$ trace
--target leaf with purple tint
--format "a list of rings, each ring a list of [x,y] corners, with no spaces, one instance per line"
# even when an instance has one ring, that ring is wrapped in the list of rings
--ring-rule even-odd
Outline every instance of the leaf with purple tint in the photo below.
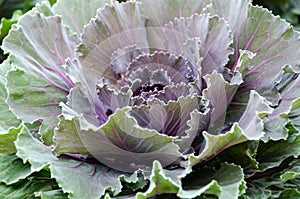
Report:
[[[251,91],[248,103],[246,108],[242,116],[238,121],[239,125],[249,140],[258,140],[262,138],[264,134],[264,127],[263,118],[268,114],[273,112],[273,108],[270,107],[271,104],[265,98],[261,96],[255,91]]]
[[[300,60],[299,42],[299,33],[295,31],[291,28],[290,24],[273,15],[265,9],[259,7],[249,6],[242,6],[244,8],[238,11],[244,13],[248,13],[246,17],[242,14],[242,19],[238,14],[235,18],[240,21],[240,25],[232,31],[236,36],[236,49],[248,50],[257,54],[253,59],[251,63],[252,67],[245,73],[245,82],[240,88],[236,99],[241,102],[245,102],[248,98],[243,95],[249,94],[250,90],[254,89],[274,104],[278,104],[279,96],[275,83],[280,81],[282,76],[281,68],[288,64],[296,71],[300,71],[298,64]],[[224,12],[223,7],[213,6],[213,10],[208,10],[218,15],[222,16],[229,21],[237,12]],[[241,6],[243,1],[240,0],[229,0],[221,2],[227,5],[236,5]],[[236,68],[237,58],[236,61],[232,67],[232,71]]]
[[[204,147],[197,156],[191,155],[189,159],[192,166],[200,162],[209,160],[224,150],[230,147],[249,140],[259,140],[264,136],[263,127],[263,122],[262,118],[272,111],[265,99],[255,92],[251,92],[249,102],[246,110],[240,120],[232,124],[230,131],[224,131],[224,133],[217,135],[213,135],[208,131],[203,133],[203,135],[205,140]]]
[[[142,49],[141,49],[136,46],[126,46],[128,47],[117,49],[111,56],[111,61],[110,66],[116,74],[123,74],[127,72],[130,64],[135,58],[144,53],[146,53],[149,51]]]
[[[199,94],[198,89],[194,84],[189,84],[182,83],[178,84],[175,84],[177,85],[171,84],[166,86],[153,97],[161,100],[166,104],[170,101],[179,101],[177,100],[181,97],[187,97],[188,95],[195,94]]]
[[[53,153],[51,149],[44,145],[30,134],[25,128],[24,131],[19,136],[16,145],[18,151],[17,155],[22,158],[24,162],[28,161],[31,165],[31,171],[38,171],[46,167],[50,167],[51,177],[55,179],[64,192],[69,193],[69,198],[99,198],[104,194],[106,189],[111,188],[114,193],[116,194],[121,191],[122,186],[119,177],[123,175],[126,177],[129,175],[118,172],[103,165],[98,162],[90,162],[74,157],[76,159],[72,159],[65,157],[57,158]],[[70,183],[70,179],[72,179],[72,183]]]
[[[160,91],[166,86],[170,84],[171,84],[171,80],[167,73],[167,71],[162,70],[164,69],[150,70],[147,66],[143,68],[138,68],[130,73],[127,78],[125,78],[129,85],[131,85],[130,88],[132,91],[134,97],[141,97],[147,100],[152,96],[153,96]]]
[[[17,118],[11,111],[6,101],[8,95],[5,86],[6,82],[6,78],[5,76],[10,69],[11,69],[10,62],[9,60],[5,60],[0,66],[0,134],[3,133],[7,133],[7,130],[11,127],[18,127],[21,122],[21,121],[17,119]]]
[[[89,96],[85,87],[83,87],[81,83],[76,83],[75,87],[71,89],[69,94],[68,96],[68,100],[67,105],[74,111],[78,114],[82,114],[84,118],[88,120],[91,124],[96,125],[96,126],[99,125],[99,122],[97,117],[99,117],[97,114],[101,115],[100,114],[96,109],[94,105],[90,104],[90,100],[88,98]]]
[[[203,1],[195,0],[156,0],[154,4],[153,2],[146,0],[138,0],[142,2],[141,9],[143,14],[146,16],[147,20],[147,26],[150,27],[158,27],[162,28],[163,26],[176,18],[185,17],[190,17],[192,14],[197,13],[202,13],[204,8],[210,4],[210,0],[201,0]]]
[[[81,117],[76,115],[72,118],[67,119],[61,116],[61,122],[59,127],[55,134],[55,141],[57,145],[55,150],[57,154],[68,153],[88,152],[91,154],[101,162],[112,168],[127,172],[133,172],[138,168],[147,168],[151,166],[154,159],[160,160],[164,165],[168,165],[180,157],[179,149],[177,145],[173,143],[174,138],[163,135],[152,129],[146,129],[138,126],[137,122],[133,117],[129,115],[129,108],[118,109],[110,116],[108,121],[103,125],[99,127],[96,127],[90,124]]]
[[[166,71],[167,74],[170,78],[172,82],[176,84],[179,83],[183,82],[188,83],[195,80],[198,75],[197,74],[197,68],[191,64],[188,60],[181,56],[177,56],[173,54],[165,52],[154,52],[154,53],[149,55],[149,54],[142,55],[135,59],[130,65],[129,71],[131,72],[145,67],[152,71],[161,70]]]
[[[247,19],[247,15],[249,6],[249,0],[221,0],[223,1],[215,0],[210,0],[211,4],[205,9],[205,13],[210,13],[213,15],[215,14],[220,17],[225,19],[228,23],[230,27],[230,29],[234,32],[239,32],[239,30],[242,24]]]
[[[64,24],[68,26],[71,30],[79,35],[81,34],[84,27],[84,25],[88,24],[91,18],[95,17],[97,9],[104,6],[106,3],[110,3],[110,1],[108,0],[71,0],[73,1],[65,0],[59,0],[53,7],[52,9],[54,14],[60,15],[62,19]]]
[[[131,90],[127,90],[126,94],[125,92],[123,92],[117,91],[113,89],[108,88],[108,86],[106,85],[97,85],[97,93],[98,97],[104,108],[104,113],[106,114],[106,118],[107,117],[114,113],[117,109],[121,109],[129,105],[130,103],[131,98],[132,94]]]
[[[205,81],[206,81],[207,87],[203,92],[205,99],[209,100],[209,106],[211,110],[210,117],[210,123],[208,131],[211,134],[218,134],[223,130],[225,122],[226,116],[226,111],[238,87],[242,82],[240,78],[237,82],[229,83],[225,81],[223,76],[215,71],[211,74],[209,74],[204,77]]]
[[[61,114],[61,109],[58,103],[66,101],[67,93],[53,85],[41,78],[38,78],[29,73],[19,70],[13,70],[8,73],[7,78],[7,84],[8,98],[7,102],[11,109],[17,116],[25,122],[31,123],[37,120],[43,120],[43,130],[41,133],[44,141],[48,144],[52,144],[52,136],[53,128],[57,125],[58,121],[57,116]]]
[[[145,20],[141,14],[139,8],[139,2],[126,2],[121,3],[114,1],[111,5],[107,5],[97,11],[96,18],[91,20],[88,25],[85,26],[82,36],[82,44],[79,49],[83,56],[80,61],[83,66],[83,72],[87,80],[90,87],[94,86],[100,78],[105,78],[110,81],[114,82],[118,80],[118,76],[114,72],[110,66],[112,54],[117,50],[129,46],[136,46],[144,49],[148,48],[147,38],[145,28]]]
[[[280,98],[279,104],[274,110],[271,114],[269,114],[265,120],[265,131],[266,133],[265,140],[271,139],[273,140],[286,139],[288,135],[288,131],[285,127],[289,121],[293,122],[299,120],[299,106],[297,102],[300,98],[300,92],[299,94],[300,84],[300,78],[298,73],[292,72],[286,72],[281,82],[277,87],[281,95]]]
[[[176,101],[169,101],[167,105],[164,102],[154,99],[147,102],[149,104],[138,107],[134,107],[131,112],[131,113],[136,119],[139,125],[146,128],[153,129],[161,133],[169,136],[178,138],[178,145],[180,145],[182,150],[189,148],[195,137],[199,133],[206,127],[207,123],[205,113],[202,112],[204,107],[199,97],[195,95],[191,96],[181,97]],[[183,143],[180,143],[180,139],[184,140]]]
[[[215,135],[210,134],[206,132],[203,132],[203,136],[205,141],[204,144],[204,148],[201,150],[199,155],[193,155],[189,156],[189,161],[191,166],[193,166],[201,162],[204,162],[209,160],[224,150],[234,145],[244,142],[248,140],[246,136],[244,135],[243,130],[239,127],[237,123],[236,123],[232,126],[231,130],[223,134]]]
[[[59,17],[46,17],[40,14],[31,15],[27,14],[22,17],[19,21],[18,24],[13,27],[8,36],[4,39],[2,47],[6,53],[10,53],[11,60],[14,66],[27,72],[34,76],[43,80],[63,91],[68,93],[73,84],[65,74],[65,70],[63,66],[66,58],[73,58],[75,54],[76,39],[72,36],[69,36]],[[42,34],[46,32],[49,34]]]
[[[183,37],[192,38],[196,38],[200,40],[199,49],[200,57],[202,58],[201,63],[202,71],[203,75],[209,74],[216,70],[220,72],[223,71],[223,68],[229,59],[229,55],[233,52],[230,46],[232,43],[232,36],[227,24],[226,21],[216,16],[211,17],[210,15],[206,14],[199,15],[195,14],[187,19],[183,18],[175,19],[175,21],[168,24],[165,27],[167,30],[165,34],[169,41],[165,43],[169,52],[173,52],[173,50],[180,48],[180,43],[183,44],[187,39]],[[184,37],[180,36],[184,34]]]

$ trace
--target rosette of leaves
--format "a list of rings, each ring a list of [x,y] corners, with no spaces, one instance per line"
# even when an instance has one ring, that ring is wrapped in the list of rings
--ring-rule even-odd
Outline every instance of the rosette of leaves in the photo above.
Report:
[[[256,6],[245,0],[147,0],[122,2],[99,0],[93,1],[83,0],[60,0],[52,8],[47,1],[37,5],[33,10],[22,16],[4,40],[2,48],[10,57],[1,67],[1,152],[0,161],[1,197],[6,198],[150,198],[236,198],[299,197],[299,179],[300,81],[299,72],[300,52],[300,34],[292,29],[290,24],[273,15],[266,9]]]

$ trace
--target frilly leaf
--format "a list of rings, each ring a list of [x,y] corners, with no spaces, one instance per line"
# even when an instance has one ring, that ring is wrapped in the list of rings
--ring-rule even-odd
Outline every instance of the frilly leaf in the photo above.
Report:
[[[159,162],[155,161],[150,179],[150,185],[147,191],[143,193],[138,193],[137,196],[138,199],[143,199],[148,198],[154,196],[158,196],[162,194],[175,194],[181,198],[194,198],[203,194],[212,194],[221,198],[237,198],[244,191],[245,187],[245,183],[243,179],[243,173],[241,168],[237,166],[230,164],[223,164],[219,170],[216,170],[212,168],[203,168],[203,170],[199,169],[198,173],[192,173],[187,176],[183,181],[183,185],[177,183],[173,181],[171,177],[168,175],[168,171],[162,168]]]
[[[163,135],[152,129],[147,129],[139,127],[135,119],[129,115],[129,108],[126,107],[122,109],[118,109],[115,113],[110,116],[108,121],[103,125],[99,127],[95,127],[87,122],[82,118],[77,116],[68,121],[61,115],[61,123],[55,133],[55,141],[57,145],[55,149],[56,153],[60,154],[67,153],[88,153],[92,155],[104,164],[105,164],[112,168],[127,172],[133,172],[139,168],[146,169],[152,166],[152,163],[154,159],[160,160],[166,166],[178,159],[181,155],[178,151],[178,146],[173,143],[174,138]]]
[[[15,183],[22,179],[24,179],[29,176],[32,172],[31,173],[31,168],[30,164],[26,163],[27,164],[23,164],[22,160],[14,154],[1,154],[0,157],[0,174],[1,182],[3,182],[8,185]]]
[[[231,33],[225,20],[222,19],[216,16],[211,17],[210,15],[206,14],[199,15],[195,14],[188,18],[182,18],[176,19],[172,22],[166,25],[165,28],[167,29],[166,36],[169,40],[165,45],[172,46],[167,48],[170,53],[181,47],[179,44],[183,44],[188,40],[185,38],[197,38],[200,42],[199,47],[199,51],[201,59],[201,65],[202,75],[210,74],[215,70],[222,72],[224,67],[227,63],[229,59],[229,55],[233,53],[233,49],[229,47],[233,42]],[[177,45],[173,47],[173,45]]]
[[[54,14],[60,15],[63,20],[63,23],[68,26],[71,30],[79,35],[81,34],[84,26],[85,25],[96,15],[96,10],[101,7],[110,2],[109,0],[84,0],[86,1],[78,0],[74,0],[70,1],[66,0],[58,0],[56,4],[55,3],[52,9]]]
[[[58,121],[57,116],[61,113],[61,109],[59,106],[60,102],[66,101],[67,93],[63,91],[55,86],[50,84],[42,78],[38,78],[30,73],[19,70],[13,70],[8,73],[7,78],[7,82],[6,86],[8,93],[8,98],[7,102],[11,109],[17,116],[25,122],[33,123],[34,121],[42,119],[43,121],[42,129],[41,133],[44,141],[49,145],[52,144],[53,128],[57,125]]]
[[[35,138],[24,128],[22,132],[19,134],[18,139],[15,144],[18,151],[17,156],[23,159],[24,163],[28,161],[31,165],[31,171],[39,171],[45,167],[49,167],[51,172],[51,177],[54,178],[65,193],[69,193],[69,198],[75,199],[88,198],[98,198],[104,195],[106,189],[110,188],[116,195],[121,189],[121,182],[118,178],[126,174],[118,172],[96,162],[85,162],[85,160],[77,158],[71,159],[67,157],[58,158],[53,154],[52,149],[44,145],[38,140]],[[72,183],[70,183],[70,179],[72,179]]]
[[[6,81],[6,77],[5,77],[7,73],[11,68],[10,62],[8,58],[7,60],[3,62],[0,66],[0,111],[0,134],[2,133],[6,133],[9,128],[12,127],[18,127],[21,121],[17,119],[17,118],[11,111],[6,101],[8,94],[7,95],[7,90],[5,87]]]

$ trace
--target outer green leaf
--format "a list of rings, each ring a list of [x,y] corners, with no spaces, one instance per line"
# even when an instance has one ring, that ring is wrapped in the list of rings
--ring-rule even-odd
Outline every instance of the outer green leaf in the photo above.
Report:
[[[16,117],[11,111],[8,106],[6,102],[7,94],[8,96],[5,86],[6,81],[5,76],[10,69],[11,69],[10,62],[11,61],[7,60],[1,64],[0,67],[0,133],[6,133],[10,126],[11,127],[15,127],[19,126],[20,122]]]
[[[64,24],[68,26],[72,31],[77,33],[79,36],[82,32],[83,28],[92,18],[96,16],[96,10],[101,7],[110,2],[109,0],[71,0],[73,1],[65,0],[58,0],[56,4],[53,6],[53,10],[54,14],[56,14],[61,15]]]
[[[294,139],[285,141],[284,140],[274,141],[270,141],[266,143],[261,145],[258,149],[256,159],[259,163],[260,170],[264,170],[270,168],[272,168],[278,166],[287,158],[291,156],[295,157],[295,158],[299,157],[300,153],[300,136],[298,136]]]
[[[12,184],[17,182],[22,179],[24,179],[30,175],[32,173],[30,167],[31,167],[30,164],[24,164],[21,159],[14,154],[0,154],[0,176],[1,182],[3,182],[7,184]]]
[[[242,169],[238,166],[226,164],[222,165],[220,169],[216,170],[212,168],[208,168],[200,169],[195,172],[188,175],[183,181],[183,187],[175,182],[166,174],[167,170],[162,169],[161,165],[155,160],[150,180],[150,185],[147,191],[143,193],[138,193],[136,198],[141,199],[148,198],[152,196],[157,196],[163,194],[176,194],[181,198],[194,198],[203,194],[210,194],[218,196],[220,198],[237,198],[243,191],[245,189]]]
[[[58,154],[69,153],[88,152],[105,164],[112,168],[127,172],[133,172],[140,167],[148,168],[152,166],[154,158],[163,162],[167,166],[182,155],[178,152],[179,147],[173,143],[174,139],[165,135],[161,134],[154,130],[142,128],[138,126],[137,122],[133,117],[129,115],[129,108],[127,108],[118,109],[114,114],[110,116],[108,121],[101,127],[96,127],[86,122],[83,118],[76,116],[71,119],[70,120],[61,116],[61,122],[55,134],[55,141],[57,144],[55,150]]]
[[[24,199],[32,199],[36,198],[34,193],[37,191],[46,190],[50,190],[52,184],[53,186],[54,182],[50,180],[46,179],[46,180],[34,177],[28,180],[23,180],[19,182],[12,185],[6,185],[2,183],[0,185],[0,198],[3,199]]]
[[[13,128],[13,127],[9,129],[8,130],[6,134],[0,134],[0,154],[8,154],[17,152],[15,147],[14,142],[17,138],[18,135],[23,128],[23,126],[18,127],[20,128]]]
[[[158,161],[154,161],[153,164],[153,166],[150,178],[150,185],[148,189],[145,193],[138,193],[137,195],[137,199],[144,199],[148,198],[152,196],[168,193],[176,193],[179,191],[180,187],[177,185],[169,178],[165,175],[163,169],[161,165]]]
[[[230,131],[225,133],[225,134],[216,135],[212,135],[206,132],[203,133],[203,134],[205,141],[205,147],[198,156],[192,155],[189,158],[189,159],[191,166],[195,165],[201,161],[205,161],[216,155],[222,151],[236,144],[238,144],[244,142],[248,140],[246,136],[244,135],[243,130],[239,127],[237,123],[235,123],[232,127]]]
[[[41,199],[66,199],[68,198],[67,195],[62,192],[62,190],[53,190],[49,191],[45,191],[34,194],[37,195],[41,197]]]
[[[97,199],[104,194],[107,188],[111,187],[113,192],[117,194],[121,189],[121,183],[119,179],[124,173],[118,172],[98,163],[89,163],[82,160],[75,156],[75,159],[63,158],[58,158],[53,154],[52,149],[44,145],[38,140],[33,137],[25,128],[19,135],[16,144],[18,151],[17,155],[22,158],[24,162],[28,161],[31,165],[31,171],[39,171],[43,168],[50,166],[51,177],[56,179],[56,180],[64,192],[69,193],[69,198],[79,199],[86,198]],[[70,179],[72,179],[72,183],[70,183]]]
[[[33,76],[37,77],[62,90],[63,91],[68,92],[69,88],[73,86],[72,82],[68,78],[64,73],[65,68],[61,66],[65,64],[65,58],[74,58],[75,54],[76,40],[73,36],[69,36],[66,29],[63,25],[60,18],[56,16],[46,17],[43,15],[37,13],[32,15],[28,14],[24,15],[12,29],[7,37],[4,39],[2,47],[5,53],[11,53],[11,60],[14,65],[15,66],[25,71],[30,72]],[[45,32],[49,34],[41,34]],[[18,40],[14,39],[18,37]]]
[[[14,66],[22,70],[11,71],[8,77],[7,88],[10,94],[9,103],[10,107],[19,118],[26,122],[33,122],[39,119],[45,120],[41,130],[46,144],[51,144],[51,132],[57,123],[56,116],[60,114],[60,110],[58,106],[59,102],[64,101],[65,98],[73,84],[66,75],[64,66],[66,57],[73,58],[75,55],[75,50],[76,40],[73,36],[69,36],[59,17],[55,16],[47,17],[37,13],[28,14],[24,15],[19,21],[17,25],[13,27],[8,36],[4,39],[2,47],[6,53],[10,53],[10,58]],[[46,32],[49,34],[41,34]]]
[[[295,83],[292,84],[293,92],[291,91],[289,92],[292,92],[292,96],[288,96],[291,97],[286,99],[292,100],[291,109],[291,110],[288,115],[288,117],[291,121],[295,128],[299,131],[300,131],[300,95],[298,95],[296,94],[300,87],[300,77],[298,77]],[[299,75],[298,73],[297,75]],[[296,98],[298,99],[295,99]]]
[[[259,172],[248,178],[247,181],[249,186],[247,192],[242,198],[246,198],[250,199],[255,198],[281,198],[282,193],[285,197],[289,198],[289,195],[292,196],[295,194],[295,196],[300,195],[292,190],[296,189],[299,190],[299,180],[300,180],[299,176],[300,170],[299,163],[299,159],[288,158],[284,161],[278,166],[263,172]]]
[[[183,181],[183,190],[178,194],[182,198],[193,198],[200,195],[204,193],[207,194],[212,194],[218,196],[218,198],[223,199],[232,198],[232,199],[236,198],[243,193],[246,187],[245,184],[243,171],[241,167],[231,164],[226,163],[221,165],[221,168],[217,170],[210,168],[203,168],[197,169],[188,176]]]
[[[33,122],[36,120],[43,119],[44,132],[42,132],[44,141],[48,144],[51,144],[52,140],[51,131],[58,123],[57,115],[61,114],[61,108],[57,105],[61,102],[66,100],[66,94],[65,92],[50,84],[45,80],[34,76],[26,72],[19,70],[10,71],[7,76],[7,87],[9,94],[8,103],[14,113],[25,122]]]
[[[218,157],[222,162],[226,162],[233,163],[237,165],[239,165],[245,169],[250,168],[258,168],[258,163],[255,158],[258,146],[258,142],[256,141],[250,141],[252,142],[247,142],[233,146],[227,149],[218,155]]]
[[[40,141],[33,137],[33,135],[25,128],[23,128],[16,141],[15,140],[15,144],[17,151],[16,155],[22,159],[24,163],[29,162],[31,165],[31,171],[33,172],[37,172],[45,168],[49,167],[50,163],[55,161],[59,159],[55,157],[52,152],[52,148],[49,147],[42,144]]]
[[[299,189],[285,189],[287,190],[283,190],[280,194],[279,198],[282,199],[293,199],[300,198],[300,194]]]

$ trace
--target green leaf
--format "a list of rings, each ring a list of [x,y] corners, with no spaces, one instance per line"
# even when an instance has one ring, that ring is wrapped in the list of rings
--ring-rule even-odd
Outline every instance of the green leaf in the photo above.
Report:
[[[3,199],[22,199],[20,198],[32,199],[36,198],[34,193],[41,190],[50,190],[52,185],[56,183],[51,180],[46,179],[42,179],[35,177],[34,177],[27,180],[23,180],[14,184],[10,185],[6,185],[3,183],[0,184],[0,198]]]
[[[13,65],[20,69],[30,73],[33,76],[45,81],[63,91],[68,92],[73,83],[68,78],[65,73],[65,67],[63,67],[66,58],[74,58],[76,53],[75,50],[77,40],[74,35],[68,35],[67,31],[60,18],[56,16],[45,17],[44,15],[37,13],[31,14],[25,14],[18,22],[10,32],[3,42],[2,48],[5,53],[10,53],[10,58]],[[49,34],[40,34],[44,32]],[[18,37],[18,40],[14,39]]]
[[[263,172],[257,172],[252,176],[246,179],[249,185],[247,190],[243,198],[249,198],[247,199],[258,198],[280,198],[281,195],[289,198],[289,194],[297,196],[300,193],[294,192],[294,188],[295,189],[299,190],[299,179],[300,181],[299,174],[300,172],[299,159],[288,158],[283,161],[279,166],[269,169]]]
[[[243,173],[241,168],[237,166],[230,164],[223,164],[220,169],[217,170],[212,168],[204,168],[195,170],[185,178],[182,180],[183,185],[174,182],[172,178],[167,175],[168,171],[162,168],[159,162],[155,161],[153,166],[152,173],[150,177],[150,185],[147,191],[143,193],[138,193],[137,196],[138,199],[143,199],[164,194],[175,194],[181,198],[194,198],[203,194],[210,194],[215,195],[222,199],[223,198],[238,198],[239,195],[242,194],[245,188],[245,183],[243,179]]]
[[[44,79],[38,78],[27,72],[19,70],[13,70],[8,73],[7,78],[7,85],[6,85],[9,95],[8,99],[8,103],[13,112],[20,118],[25,122],[31,123],[37,120],[43,119],[43,128],[45,128],[43,132],[41,132],[44,141],[48,144],[52,144],[52,136],[51,131],[58,123],[57,116],[61,113],[61,109],[58,104],[66,100],[66,93],[63,91],[50,84]]]
[[[300,198],[300,194],[299,189],[286,189],[284,190],[280,193],[280,194],[279,198],[282,199],[293,199]]]
[[[69,193],[69,198],[75,199],[90,198],[98,198],[104,195],[106,189],[111,188],[111,191],[115,194],[120,193],[122,186],[119,178],[124,177],[130,177],[125,173],[119,172],[105,166],[96,162],[91,162],[83,160],[76,156],[72,159],[65,157],[58,158],[53,154],[52,149],[46,146],[34,137],[25,129],[19,134],[16,142],[17,156],[23,159],[24,163],[28,161],[31,165],[31,171],[39,171],[44,168],[50,168],[52,178],[54,178],[65,193]],[[72,183],[70,183],[70,179],[72,179]]]
[[[64,191],[60,190],[53,190],[49,191],[44,191],[37,193],[34,194],[41,197],[41,199],[65,199],[69,198],[66,196],[68,195],[62,192]]]
[[[10,127],[12,128],[8,129],[7,133],[3,134],[0,134],[0,154],[8,154],[17,152],[15,147],[14,142],[17,138],[18,135],[23,128],[23,126],[21,126],[17,128]]]
[[[226,162],[233,163],[239,165],[245,169],[249,168],[258,168],[258,163],[255,158],[258,146],[258,142],[256,141],[251,141],[243,143],[231,147],[225,150],[221,153],[218,156],[218,160],[219,158],[222,162]]]
[[[14,154],[0,154],[0,176],[1,182],[3,182],[6,184],[12,184],[17,182],[22,179],[24,179],[30,175],[32,173],[30,167],[31,169],[31,165],[27,163],[25,164],[23,163],[21,159]]]
[[[58,122],[56,116],[60,114],[60,109],[57,105],[64,100],[73,84],[65,73],[65,69],[63,66],[67,57],[72,58],[76,55],[75,50],[76,40],[74,36],[69,36],[61,20],[58,16],[45,17],[44,15],[36,13],[25,14],[14,27],[10,32],[8,36],[4,39],[2,47],[6,53],[10,53],[11,64],[19,69],[9,72],[8,77],[7,87],[9,94],[8,102],[10,107],[17,116],[19,118],[26,122],[32,123],[36,120],[44,120],[41,128],[43,139],[48,145],[52,144],[51,134],[55,126]],[[41,32],[46,32],[50,34],[41,34]]]
[[[160,160],[162,162],[167,166],[182,155],[178,152],[179,147],[173,143],[175,139],[159,133],[156,130],[143,128],[138,126],[137,122],[133,117],[129,115],[130,108],[126,107],[122,109],[118,109],[114,114],[110,116],[108,121],[103,125],[99,127],[96,127],[87,122],[84,118],[75,115],[71,120],[62,115],[60,118],[61,122],[58,128],[55,132],[55,140],[56,144],[55,152],[59,154],[68,153],[87,153],[91,154],[101,162],[112,168],[127,172],[133,172],[140,167],[144,169],[150,168],[154,159]]]
[[[9,58],[0,65],[0,134],[3,133],[7,133],[7,130],[11,127],[18,127],[21,121],[17,119],[17,118],[10,110],[6,101],[8,95],[5,86],[6,82],[6,78],[5,77],[7,73],[11,68]]]
[[[204,193],[205,194],[210,194],[218,196],[218,198],[222,199],[233,198],[237,198],[242,194],[243,194],[246,188],[245,184],[243,171],[241,167],[231,164],[223,163],[219,169],[207,168],[207,167],[196,169],[183,180],[183,190],[178,194],[182,198],[193,198],[199,196]]]
[[[205,141],[205,146],[203,150],[201,151],[199,155],[191,155],[189,158],[190,165],[193,166],[202,161],[206,161],[226,149],[234,145],[244,142],[248,140],[246,136],[244,135],[243,130],[239,127],[237,123],[234,123],[230,131],[229,131],[224,134],[216,135],[212,135],[206,132],[203,133],[203,134]]]
[[[180,187],[177,185],[169,178],[165,175],[163,169],[161,165],[158,161],[154,161],[150,178],[150,185],[148,189],[145,193],[138,193],[136,197],[138,198],[136,199],[144,199],[148,198],[152,196],[158,195],[166,193],[176,193],[179,191]]]
[[[259,163],[260,170],[264,170],[278,166],[287,158],[291,156],[295,157],[295,158],[299,157],[300,153],[300,136],[298,135],[295,139],[286,141],[284,140],[274,141],[270,141],[266,143],[261,143],[261,144],[258,149],[256,159]]]

